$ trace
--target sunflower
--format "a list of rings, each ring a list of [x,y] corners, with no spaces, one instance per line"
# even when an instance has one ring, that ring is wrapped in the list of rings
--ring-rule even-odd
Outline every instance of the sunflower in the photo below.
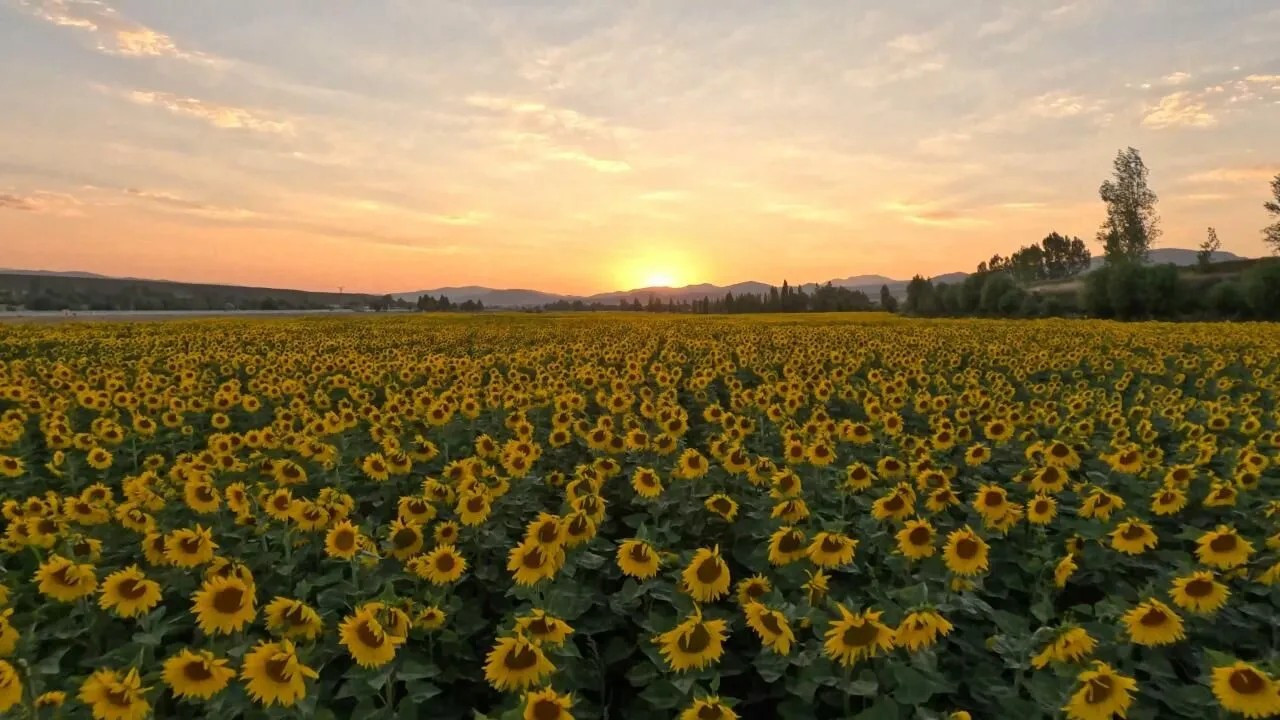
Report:
[[[913,560],[931,557],[937,552],[934,543],[935,531],[932,525],[925,519],[908,520],[902,529],[895,534],[899,552],[906,557]]]
[[[736,517],[738,510],[738,505],[732,498],[722,493],[718,493],[709,497],[705,500],[704,505],[707,509],[729,522],[733,522]]]
[[[403,644],[406,638],[389,633],[379,619],[380,603],[369,603],[356,609],[354,613],[346,617],[339,626],[339,641],[359,666],[367,668],[376,668],[391,662],[394,658],[399,645]]]
[[[0,713],[5,712],[22,701],[23,693],[23,685],[19,674],[9,662],[0,659]]]
[[[964,458],[966,465],[972,467],[976,467],[985,463],[991,458],[992,454],[990,449],[984,444],[979,443],[970,446],[966,451]]]
[[[404,561],[417,554],[421,551],[424,540],[422,531],[420,526],[414,523],[406,522],[398,518],[390,524],[387,536],[388,546],[392,556],[399,560]]]
[[[106,576],[102,584],[99,605],[103,609],[112,611],[119,616],[127,618],[147,613],[159,603],[162,598],[160,586],[157,582],[148,579],[135,564]]]
[[[808,604],[812,607],[819,606],[826,597],[829,587],[828,581],[830,577],[821,569],[817,569],[812,572],[805,571],[809,579],[804,583],[802,587],[806,591]]]
[[[766,576],[758,574],[739,581],[736,586],[736,593],[739,604],[744,607],[765,597],[772,589],[772,584]]]
[[[1087,496],[1080,508],[1079,515],[1086,518],[1097,518],[1105,522],[1116,510],[1123,509],[1125,504],[1123,499],[1116,495],[1107,492],[1099,488],[1094,488]]]
[[[827,532],[820,532],[815,535],[806,552],[811,562],[819,567],[826,568],[833,568],[848,564],[852,562],[858,542],[841,533]]]
[[[984,430],[985,436],[991,441],[999,443],[1003,442],[1011,438],[1014,432],[1014,428],[1012,424],[1003,420],[992,420],[985,425]]]
[[[913,496],[904,490],[902,485],[874,501],[872,508],[872,514],[879,521],[896,520],[901,520],[914,512],[914,505]]]
[[[1056,439],[1045,447],[1043,453],[1044,462],[1049,466],[1073,470],[1079,468],[1081,461],[1080,456],[1070,444]]]
[[[534,542],[524,541],[509,551],[507,568],[517,585],[529,586],[553,577],[564,564],[565,550],[559,547],[543,547]]]
[[[62,707],[66,700],[68,694],[64,691],[46,691],[35,698],[34,704],[36,709],[51,708],[57,709]],[[0,708],[0,712],[3,712],[3,708]]]
[[[1213,693],[1221,706],[1227,711],[1240,714],[1247,718],[1265,718],[1280,714],[1280,686],[1263,671],[1252,664],[1237,661],[1231,665],[1213,668],[1211,683]]]
[[[905,647],[909,652],[914,652],[934,646],[939,637],[948,635],[953,629],[953,625],[937,612],[929,609],[923,609],[909,612],[902,620],[894,632],[894,638],[896,646]]]
[[[693,703],[682,711],[677,720],[738,720],[738,714],[723,702],[718,696],[696,698]]]
[[[795,641],[795,637],[785,616],[779,611],[770,609],[758,602],[747,603],[744,609],[748,626],[758,635],[765,647],[780,655],[788,655],[792,645]]]
[[[727,623],[722,620],[705,620],[696,609],[694,613],[674,628],[655,637],[653,641],[660,646],[660,651],[672,671],[682,671],[694,668],[702,669],[718,661],[723,653],[723,643],[727,635]]]
[[[429,605],[420,610],[414,620],[414,626],[428,631],[433,631],[443,627],[447,619],[445,611],[439,607],[434,605]]]
[[[342,520],[331,527],[326,533],[324,545],[326,555],[333,558],[348,560],[356,556],[359,550],[360,532],[349,520]]]
[[[566,540],[562,518],[545,512],[540,512],[537,518],[529,523],[526,529],[526,538],[538,544],[548,548],[562,546]]]
[[[938,513],[953,505],[960,504],[960,499],[952,489],[946,487],[935,489],[930,493],[925,503],[926,509],[932,513]]]
[[[165,557],[171,565],[182,568],[196,567],[212,560],[218,545],[212,540],[212,531],[198,525],[193,529],[179,529],[169,534],[165,539]]]
[[[631,539],[622,542],[619,546],[616,555],[616,562],[623,574],[642,580],[654,577],[658,574],[660,566],[660,559],[658,554],[647,542],[637,539]]]
[[[1122,619],[1131,640],[1135,644],[1152,647],[1170,644],[1184,638],[1183,622],[1176,612],[1157,599],[1151,598],[1139,604],[1125,614]]]
[[[1155,515],[1164,516],[1172,515],[1183,509],[1187,503],[1187,495],[1182,489],[1167,485],[1152,496],[1151,510]]]
[[[524,711],[522,716],[523,720],[573,720],[573,715],[569,712],[573,704],[573,699],[571,694],[561,695],[551,688],[543,689],[526,693],[524,697]]]
[[[277,704],[283,707],[293,706],[306,696],[306,678],[318,678],[317,672],[301,662],[291,641],[281,640],[274,642],[261,641],[244,656],[240,677],[245,681],[247,693],[258,703],[265,706]]]
[[[419,577],[438,586],[444,586],[458,581],[469,567],[466,560],[453,546],[445,545],[436,548],[426,554],[415,557],[408,564],[409,569]]]
[[[575,630],[566,622],[548,614],[543,610],[535,608],[528,614],[516,618],[516,630],[533,640],[536,644],[550,646],[560,646]]]
[[[90,707],[95,720],[142,720],[150,713],[150,706],[144,695],[148,689],[143,687],[140,675],[136,669],[131,669],[122,676],[117,671],[106,669],[93,672],[82,684],[78,696],[81,701]]]
[[[702,548],[695,552],[689,564],[682,573],[685,589],[697,602],[713,602],[728,594],[731,582],[729,568],[720,555],[719,546],[712,549]]]
[[[11,618],[14,612],[11,607],[0,612],[0,657],[8,657],[13,653],[21,637],[19,632],[12,624]]]
[[[1212,614],[1225,605],[1231,593],[1227,587],[1216,580],[1210,571],[1197,571],[1185,576],[1175,578],[1170,594],[1175,605],[1191,612],[1203,614]]]
[[[313,640],[319,636],[323,629],[323,623],[317,611],[302,601],[277,596],[264,609],[267,629],[277,636],[285,638],[296,638],[308,641]]]
[[[1027,503],[1027,522],[1038,525],[1049,525],[1057,515],[1057,503],[1055,499],[1047,495],[1039,494]]]
[[[433,532],[433,537],[437,545],[455,545],[460,535],[460,526],[454,520],[440,522]]]
[[[518,690],[542,683],[550,675],[555,672],[556,668],[537,645],[522,636],[510,636],[499,638],[487,656],[485,668],[485,679],[496,689],[502,691]]]
[[[1149,524],[1136,519],[1130,519],[1121,523],[1110,533],[1111,541],[1111,547],[1119,552],[1131,555],[1138,555],[1158,545],[1158,537]]]
[[[1203,534],[1197,541],[1196,555],[1201,563],[1219,569],[1228,569],[1246,564],[1254,549],[1250,542],[1240,537],[1235,529],[1221,524],[1215,530]]]
[[[1120,674],[1104,662],[1097,661],[1090,670],[1084,671],[1076,677],[1081,686],[1073,693],[1064,709],[1069,720],[1110,720],[1117,715],[1124,718],[1133,700],[1132,693],[1138,688],[1135,679]]]
[[[79,564],[59,555],[53,555],[39,566],[34,578],[37,582],[40,593],[59,602],[69,603],[92,593],[98,585],[93,564]]]
[[[455,510],[462,525],[470,527],[478,526],[486,521],[492,509],[490,496],[482,489],[460,497]]]
[[[180,653],[167,659],[162,666],[162,679],[172,690],[176,697],[208,700],[226,687],[235,676],[235,671],[227,667],[228,661],[217,657],[208,651],[193,652],[189,649],[183,649]]]
[[[1075,626],[1067,626],[1060,629],[1055,636],[1031,661],[1033,668],[1040,669],[1045,667],[1052,663],[1075,663],[1089,656],[1096,648],[1097,643],[1083,628]]]
[[[193,612],[202,631],[207,635],[228,634],[243,629],[256,615],[254,588],[237,577],[214,576],[204,581],[202,588],[193,594]]]
[[[662,495],[664,488],[661,479],[655,470],[643,467],[637,467],[633,473],[631,481],[632,487],[639,496],[646,499],[652,499]]]
[[[894,646],[894,630],[880,622],[881,612],[872,610],[856,613],[850,611],[842,604],[836,604],[841,616],[839,620],[831,622],[825,635],[824,651],[827,656],[846,668],[854,665],[859,659],[872,657],[890,651]]]
[[[944,551],[944,557],[947,568],[954,574],[962,576],[972,576],[984,572],[988,567],[988,545],[967,524],[964,528],[951,532],[948,536]]]
[[[993,524],[999,522],[1009,511],[1007,492],[1004,488],[994,484],[985,484],[979,488],[973,502],[973,506],[987,524]]]
[[[783,526],[773,533],[770,538],[769,553],[768,559],[770,563],[776,566],[781,566],[789,564],[804,557],[807,552],[806,534],[802,530],[789,526]]]

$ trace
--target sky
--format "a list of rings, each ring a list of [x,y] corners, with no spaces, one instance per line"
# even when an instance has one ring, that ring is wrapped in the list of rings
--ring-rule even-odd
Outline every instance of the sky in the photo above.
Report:
[[[470,284],[587,293],[663,284],[823,281],[862,273],[906,277],[964,270],[1056,231],[1093,240],[1105,212],[1097,193],[1119,148],[1137,146],[1149,168],[1164,231],[1158,246],[1194,248],[1214,225],[1226,251],[1261,256],[1270,178],[1280,171],[1280,7],[1274,0],[806,0],[633,0],[469,0],[0,0],[0,267],[91,271],[114,275],[327,290],[394,292]]]

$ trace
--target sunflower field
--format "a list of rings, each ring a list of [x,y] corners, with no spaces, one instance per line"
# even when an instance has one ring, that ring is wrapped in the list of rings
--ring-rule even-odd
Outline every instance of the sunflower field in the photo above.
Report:
[[[737,718],[983,719],[987,718],[1256,718],[1280,716],[1280,405],[1280,327],[1257,324],[1116,324],[1088,321],[907,321],[882,314],[687,318],[634,314],[290,318],[0,326],[0,583],[0,712],[23,718],[429,718],[730,720]]]

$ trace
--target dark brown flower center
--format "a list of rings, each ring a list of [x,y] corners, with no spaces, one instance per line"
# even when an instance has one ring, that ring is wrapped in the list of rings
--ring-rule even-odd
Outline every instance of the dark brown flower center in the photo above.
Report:
[[[117,592],[123,597],[129,600],[137,600],[142,598],[146,593],[147,589],[145,584],[133,578],[126,578],[121,581],[117,587]]]
[[[703,623],[699,622],[688,632],[681,636],[677,644],[680,651],[689,654],[697,654],[703,652],[710,646],[712,638],[710,633],[706,628]]]
[[[219,613],[227,615],[231,615],[240,611],[243,606],[245,592],[236,587],[228,587],[217,591],[213,596],[212,605],[215,610]]]
[[[538,656],[534,649],[526,645],[513,652],[508,652],[503,659],[503,663],[506,668],[513,671],[521,671],[528,670],[536,666],[538,661]]]
[[[785,533],[780,539],[778,545],[779,551],[783,553],[793,553],[799,550],[803,541],[803,537],[796,531]]]
[[[847,647],[865,647],[875,642],[879,635],[879,629],[870,622],[860,622],[845,629],[841,636],[842,644]]]
[[[214,677],[206,661],[202,660],[194,660],[183,665],[183,674],[186,679],[191,682],[196,683],[207,681]]]
[[[452,554],[447,552],[443,552],[438,555],[435,560],[435,566],[437,570],[442,573],[450,573],[456,566],[456,560]]]
[[[845,545],[844,541],[837,537],[831,536],[825,536],[820,544],[821,550],[826,553],[836,553],[844,549]]]
[[[1209,544],[1210,549],[1218,553],[1229,553],[1236,549],[1238,542],[1236,536],[1232,534],[1221,534],[1214,538]]]
[[[334,536],[333,541],[334,546],[341,552],[350,552],[355,546],[356,542],[355,533],[348,529],[343,528],[337,531]]]
[[[562,717],[562,708],[556,701],[543,698],[535,701],[532,709],[532,713],[534,720],[557,720]]]
[[[901,510],[905,507],[905,502],[901,496],[895,494],[888,499],[884,504],[884,508],[891,513]]]
[[[1146,537],[1146,529],[1139,525],[1135,524],[1129,524],[1121,534],[1124,539],[1132,541],[1136,541]]]
[[[706,584],[711,584],[720,579],[722,572],[721,564],[718,558],[713,556],[705,559],[701,562],[696,570],[696,576],[699,582]]]
[[[1114,688],[1112,679],[1107,676],[1092,678],[1086,685],[1085,692],[1085,699],[1086,703],[1093,705],[1105,703],[1111,696]]]
[[[413,546],[418,540],[419,536],[417,532],[411,528],[406,527],[399,530],[393,535],[393,544],[399,549],[406,549]]]
[[[962,559],[967,560],[974,558],[979,553],[979,544],[974,540],[968,537],[959,539],[956,545],[956,555]]]
[[[639,563],[647,563],[650,559],[650,554],[648,548],[642,544],[637,543],[632,545],[629,551],[629,555],[632,560]]]
[[[542,568],[546,561],[544,553],[538,547],[533,547],[524,553],[521,560],[524,567],[535,570]]]
[[[918,546],[928,544],[932,538],[932,533],[927,527],[921,526],[917,526],[908,533],[908,541],[912,544]]]
[[[1251,669],[1234,669],[1229,676],[1228,683],[1235,692],[1244,695],[1254,695],[1263,691],[1266,685],[1265,680],[1257,673]]]
[[[358,624],[356,631],[356,635],[359,641],[365,646],[369,648],[376,649],[381,648],[385,643],[385,633],[378,629],[373,628],[367,620]]]
[[[728,514],[732,509],[732,502],[726,498],[719,497],[712,500],[712,507],[714,511],[723,514]]]
[[[479,513],[483,511],[486,505],[484,498],[479,496],[473,496],[467,500],[466,505],[467,510],[472,513]]]
[[[197,536],[189,536],[179,541],[179,546],[183,552],[190,554],[194,554],[200,551],[202,547],[202,540]]]
[[[697,714],[697,720],[723,720],[724,714],[721,708],[718,704],[713,705],[709,704],[699,708]]]
[[[293,673],[288,670],[289,660],[288,656],[282,655],[269,659],[265,664],[265,671],[267,676],[273,681],[278,684],[290,684],[293,678]]]
[[[560,536],[560,527],[557,521],[548,520],[543,522],[540,526],[538,532],[539,541],[543,543],[551,543],[557,541]]]
[[[1157,608],[1150,608],[1142,616],[1139,621],[1141,625],[1153,628],[1163,626],[1169,619],[1168,615],[1163,611]]]
[[[762,615],[760,619],[761,625],[770,633],[776,635],[782,634],[783,630],[774,612],[770,611]]]
[[[986,506],[993,508],[1003,506],[1005,499],[1004,494],[995,490],[989,490],[984,495],[983,501]]]
[[[1187,583],[1184,588],[1186,595],[1197,598],[1202,598],[1210,596],[1213,593],[1214,585],[1212,581],[1201,578],[1196,578]]]

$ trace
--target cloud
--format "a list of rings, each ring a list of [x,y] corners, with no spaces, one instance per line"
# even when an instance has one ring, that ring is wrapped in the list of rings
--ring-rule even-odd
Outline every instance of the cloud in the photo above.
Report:
[[[635,135],[630,129],[612,125],[600,118],[587,115],[569,108],[557,107],[535,100],[479,94],[465,97],[466,105],[486,112],[478,120],[492,134],[507,140],[509,144],[542,160],[564,161],[581,165],[601,173],[611,174],[631,172],[632,165],[619,157],[620,145]]]
[[[7,193],[0,193],[0,210],[11,210],[27,212],[71,216],[81,215],[79,207],[83,203],[76,197],[66,193],[41,190],[36,190],[25,194]]]
[[[284,134],[293,134],[294,126],[290,121],[273,119],[259,111],[246,108],[220,104],[164,92],[134,90],[123,94],[127,99],[137,104],[164,108],[172,113],[200,119],[216,127],[226,129],[244,129],[257,132]]]
[[[1183,182],[1190,183],[1220,183],[1225,184],[1266,183],[1280,172],[1280,165],[1249,165],[1241,166],[1217,168],[1192,174],[1183,178]]]
[[[953,157],[963,154],[972,137],[969,133],[948,131],[918,140],[916,144],[916,150],[921,153],[932,156]]]
[[[847,222],[848,216],[846,212],[842,210],[801,203],[774,202],[767,205],[763,208],[765,212],[807,222],[838,224]]]
[[[1098,113],[1102,108],[1102,101],[1088,98],[1082,95],[1061,91],[1052,91],[1033,98],[1028,105],[1028,111],[1033,115],[1049,118],[1060,118],[1073,117]]]
[[[221,206],[189,199],[174,193],[165,191],[144,190],[136,188],[124,188],[121,192],[132,198],[152,204],[166,210],[220,220],[241,220],[261,217],[261,214],[245,208]]]
[[[1155,106],[1147,108],[1147,113],[1141,122],[1143,126],[1158,129],[1181,127],[1204,128],[1211,127],[1217,124],[1217,118],[1206,110],[1206,106],[1200,99],[1185,90],[1164,96]]]
[[[1280,85],[1280,74],[1272,75],[1253,74],[1246,76],[1245,81],[1252,83],[1263,84]]]
[[[1191,78],[1191,74],[1181,71],[1177,71],[1163,77],[1162,79],[1166,84],[1175,85],[1179,85],[1184,83]]]
[[[126,18],[101,0],[17,0],[18,5],[39,18],[57,26],[75,28],[91,33],[96,39],[96,48],[104,53],[132,57],[168,57],[207,64],[217,62],[213,57],[201,53],[182,50],[168,35]]]
[[[949,208],[938,207],[923,203],[901,202],[889,202],[882,207],[888,211],[913,224],[932,227],[960,228],[982,226],[991,224],[990,220],[980,218],[967,214],[963,211]]]
[[[902,34],[890,40],[886,45],[888,48],[900,51],[905,53],[916,54],[925,52],[931,45],[926,34]]]

